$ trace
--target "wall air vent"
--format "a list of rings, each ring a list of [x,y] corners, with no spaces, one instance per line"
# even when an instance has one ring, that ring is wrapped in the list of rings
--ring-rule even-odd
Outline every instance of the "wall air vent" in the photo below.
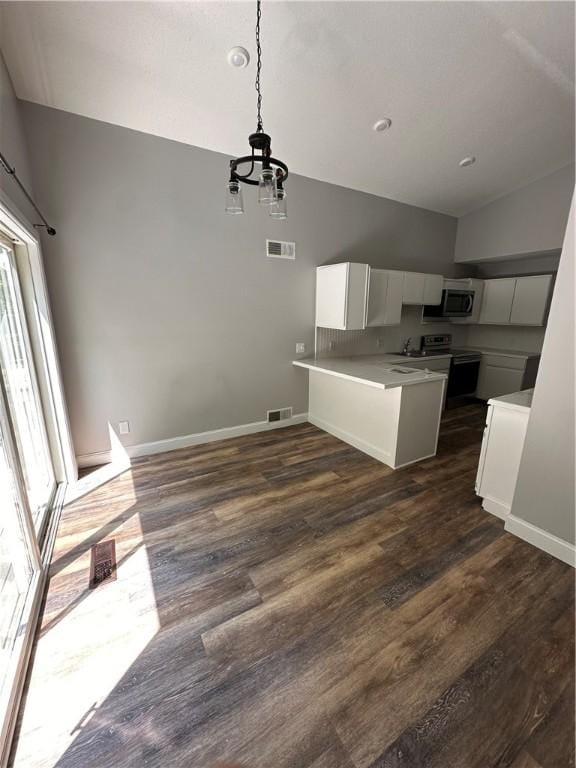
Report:
[[[295,260],[296,245],[295,242],[288,242],[266,239],[266,253],[267,257],[273,258]]]
[[[287,408],[267,411],[267,422],[276,422],[292,418],[292,406]]]

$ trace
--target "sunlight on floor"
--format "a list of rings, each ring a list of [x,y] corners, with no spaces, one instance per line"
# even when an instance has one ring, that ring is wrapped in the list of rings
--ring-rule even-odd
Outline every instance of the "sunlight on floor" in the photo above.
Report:
[[[21,744],[43,746],[43,754],[18,752],[18,764],[31,767],[55,765],[86,724],[116,686],[158,631],[159,623],[148,559],[138,515],[129,513],[137,500],[132,486],[131,494],[126,486],[131,482],[131,472],[119,480],[123,487],[122,504],[114,506],[107,516],[112,519],[99,521],[104,531],[99,539],[93,530],[84,531],[84,541],[62,542],[64,553],[60,553],[65,564],[59,571],[57,555],[54,562],[56,572],[52,578],[64,584],[69,580],[77,583],[79,571],[86,571],[85,583],[79,592],[70,591],[58,605],[47,604],[41,638],[38,644],[34,667],[35,671],[26,704],[22,733],[34,736],[21,739]],[[88,591],[90,545],[96,541],[114,538],[121,526],[129,530],[129,536],[117,545],[119,579]],[[89,510],[91,498],[98,492],[81,501]],[[121,515],[123,519],[117,526],[113,524]]]
[[[69,484],[66,493],[65,506],[75,501],[108,482],[130,468],[131,464],[131,460],[118,435],[110,423],[108,423],[108,428],[110,444],[111,462],[99,467],[85,476],[80,478],[75,482]]]

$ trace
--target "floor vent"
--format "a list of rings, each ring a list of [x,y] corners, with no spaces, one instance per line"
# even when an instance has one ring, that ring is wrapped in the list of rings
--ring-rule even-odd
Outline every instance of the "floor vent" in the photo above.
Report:
[[[267,239],[266,242],[266,253],[268,257],[273,258],[295,260],[295,252],[296,246],[295,242],[286,242]]]
[[[117,577],[117,565],[116,560],[115,539],[104,541],[92,546],[91,551],[90,578],[89,588],[92,589],[104,583],[111,581],[115,581]]]
[[[267,422],[276,422],[292,418],[292,407],[276,410],[271,410],[267,411]]]

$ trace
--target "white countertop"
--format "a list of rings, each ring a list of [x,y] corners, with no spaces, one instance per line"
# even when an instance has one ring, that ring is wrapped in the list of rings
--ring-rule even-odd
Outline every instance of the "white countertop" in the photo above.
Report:
[[[536,352],[530,352],[518,350],[504,349],[480,346],[471,346],[467,345],[465,346],[458,346],[458,349],[468,349],[472,351],[478,351],[486,354],[527,359],[533,357],[540,357],[542,353]]]
[[[452,356],[450,353],[436,353],[432,352],[425,355],[417,355],[413,356],[407,355],[402,355],[398,353],[386,353],[378,355],[361,355],[355,356],[349,359],[361,359],[365,361],[375,361],[377,364],[388,363],[395,365],[410,366],[410,361],[424,362],[427,360],[434,360],[445,359],[450,360]]]
[[[487,401],[489,405],[493,405],[498,407],[502,407],[514,410],[529,411],[531,407],[532,400],[534,389],[533,388],[493,398]]]
[[[300,367],[354,381],[381,389],[389,389],[404,386],[448,379],[446,374],[411,368],[405,364],[406,357],[395,355],[382,355],[380,356],[360,356],[344,358],[324,358],[320,359],[304,358],[292,361],[294,366]]]

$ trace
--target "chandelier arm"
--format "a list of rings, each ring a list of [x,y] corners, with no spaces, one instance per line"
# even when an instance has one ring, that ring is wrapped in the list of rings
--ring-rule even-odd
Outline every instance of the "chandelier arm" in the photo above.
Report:
[[[230,160],[231,174],[232,179],[255,186],[259,184],[259,180],[250,178],[254,170],[254,165],[258,163],[265,167],[270,167],[278,169],[283,172],[280,175],[276,174],[277,180],[283,184],[288,177],[288,166],[282,161],[272,157],[264,157],[256,155],[249,155]],[[237,170],[238,166],[250,162],[251,164],[250,172],[246,174],[240,174]]]

